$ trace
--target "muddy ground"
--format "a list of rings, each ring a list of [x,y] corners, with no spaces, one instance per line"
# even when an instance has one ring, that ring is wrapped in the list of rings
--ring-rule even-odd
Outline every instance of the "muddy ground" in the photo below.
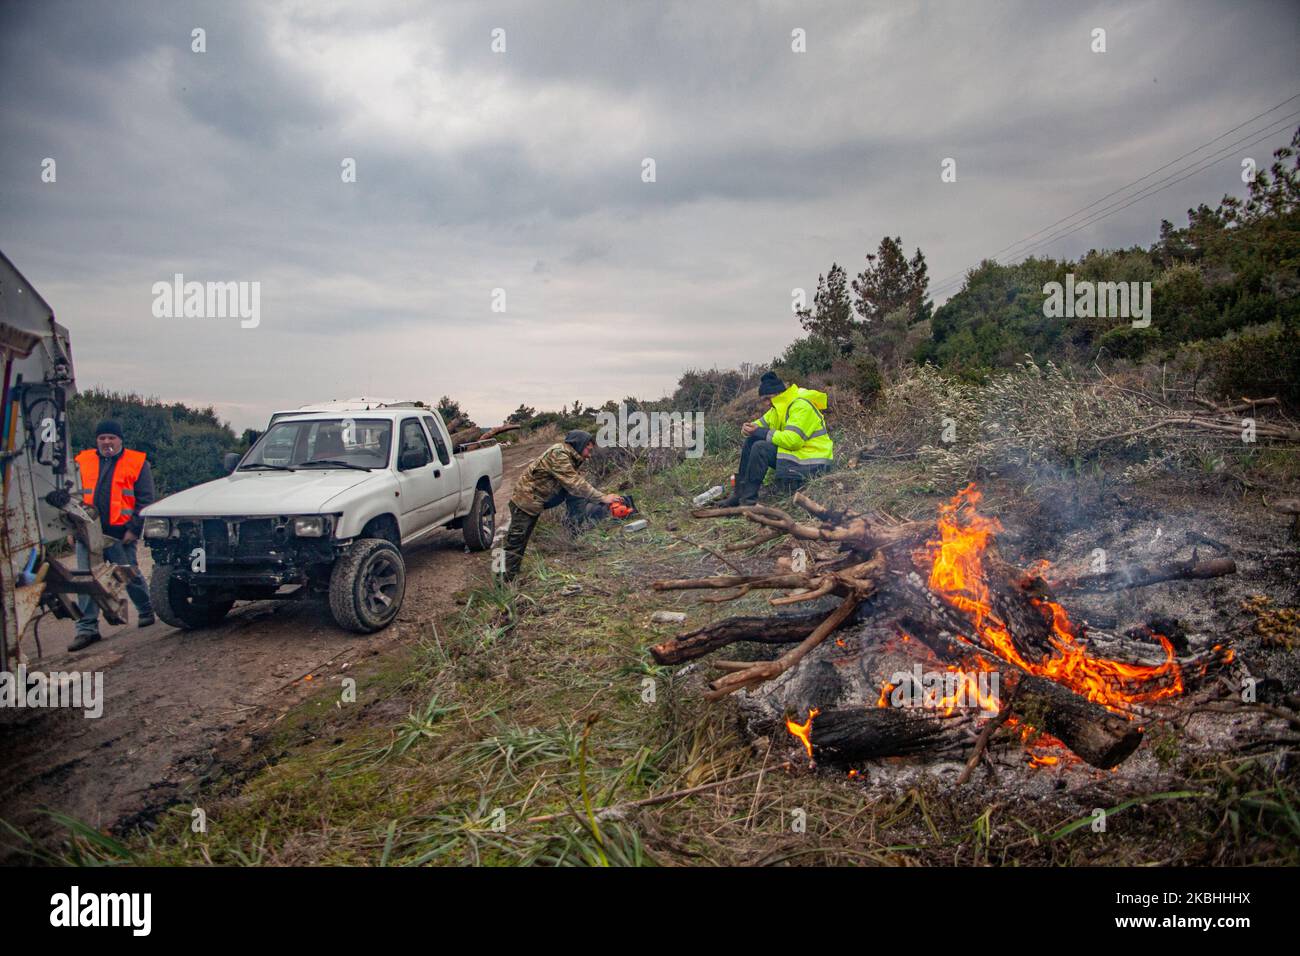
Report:
[[[100,622],[104,640],[79,654],[66,651],[74,636],[73,621],[45,620],[40,629],[41,656],[28,645],[28,670],[103,671],[103,716],[87,719],[81,710],[5,710],[0,715],[0,819],[27,833],[40,846],[62,830],[46,810],[72,816],[100,830],[119,831],[176,801],[225,762],[234,761],[284,714],[321,684],[360,670],[397,651],[453,605],[453,596],[486,571],[486,556],[466,552],[460,531],[443,531],[406,552],[408,579],[404,605],[396,623],[376,635],[354,635],[335,626],[323,602],[257,602],[238,605],[220,626],[202,631],[179,631],[160,622],[144,629],[132,624],[116,628]],[[505,481],[495,498],[502,522],[514,478],[544,442],[504,446]],[[26,857],[20,841],[7,834],[0,841],[0,862],[19,862]],[[147,549],[139,549],[146,579],[151,568]]]

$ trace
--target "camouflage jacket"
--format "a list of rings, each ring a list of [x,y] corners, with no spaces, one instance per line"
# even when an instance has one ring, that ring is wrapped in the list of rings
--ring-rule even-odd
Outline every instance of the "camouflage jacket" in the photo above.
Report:
[[[538,515],[544,510],[546,501],[563,490],[577,497],[599,501],[604,495],[577,473],[584,459],[568,444],[561,442],[551,446],[540,456],[528,465],[516,481],[511,499],[512,503],[529,514]]]

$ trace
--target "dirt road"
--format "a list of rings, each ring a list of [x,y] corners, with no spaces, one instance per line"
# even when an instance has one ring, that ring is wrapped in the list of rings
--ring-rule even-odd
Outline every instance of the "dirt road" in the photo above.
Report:
[[[406,553],[408,577],[405,601],[397,622],[376,635],[354,635],[335,626],[323,602],[258,602],[237,606],[220,626],[200,631],[178,631],[160,622],[148,628],[100,626],[105,640],[76,655],[66,651],[74,636],[72,621],[48,621],[41,629],[42,657],[29,647],[28,671],[103,671],[103,714],[89,719],[81,711],[5,709],[0,714],[0,818],[24,830],[39,844],[59,830],[41,808],[68,814],[102,830],[122,826],[174,800],[227,755],[251,744],[252,736],[330,677],[402,646],[426,623],[452,608],[452,595],[467,586],[488,567],[486,555],[466,553],[460,531],[444,531]],[[505,482],[495,497],[501,522],[515,476],[545,442],[504,446]],[[17,862],[12,850],[0,849],[0,861]],[[148,577],[148,552],[141,548],[141,560]],[[16,842],[6,834],[0,834],[0,847]]]

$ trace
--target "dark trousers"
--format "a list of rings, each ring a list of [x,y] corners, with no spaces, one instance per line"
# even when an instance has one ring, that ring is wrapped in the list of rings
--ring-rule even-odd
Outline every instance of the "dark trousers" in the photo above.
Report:
[[[743,481],[758,487],[765,479],[767,470],[777,464],[777,447],[770,440],[759,438],[754,434],[745,439],[742,449],[736,477],[738,488]]]
[[[519,573],[527,546],[541,515],[532,515],[510,502],[510,523],[505,542],[505,566],[504,577],[506,581],[513,580]],[[593,523],[609,515],[608,507],[599,502],[594,502],[572,495],[566,491],[561,491],[543,503],[544,510],[564,504],[566,508],[565,525],[575,531],[588,523]]]
[[[769,468],[775,469],[776,481],[792,489],[802,485],[807,478],[826,470],[824,465],[814,468],[802,468],[785,460],[778,460],[778,448],[772,441],[751,435],[744,442],[736,476],[737,488],[741,488],[742,482],[749,484],[755,493],[762,484]]]
[[[104,558],[106,562],[130,567],[133,572],[132,579],[127,585],[127,594],[141,616],[151,615],[153,611],[147,586],[139,569],[137,557],[137,540],[128,543],[105,537]],[[99,607],[89,595],[78,596],[78,604],[82,615],[76,625],[76,635],[97,634],[99,625]],[[81,570],[90,570],[89,551],[79,540],[76,545],[77,567]]]

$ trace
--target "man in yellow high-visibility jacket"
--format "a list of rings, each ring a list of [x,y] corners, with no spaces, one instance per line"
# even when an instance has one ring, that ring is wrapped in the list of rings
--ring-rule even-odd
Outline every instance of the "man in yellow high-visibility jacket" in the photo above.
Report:
[[[833,443],[826,424],[827,396],[823,392],[786,384],[770,370],[760,378],[759,394],[770,399],[771,407],[762,417],[741,427],[745,440],[737,473],[735,492],[719,504],[730,507],[755,503],[769,467],[774,469],[778,482],[796,485],[828,469],[833,461]]]

